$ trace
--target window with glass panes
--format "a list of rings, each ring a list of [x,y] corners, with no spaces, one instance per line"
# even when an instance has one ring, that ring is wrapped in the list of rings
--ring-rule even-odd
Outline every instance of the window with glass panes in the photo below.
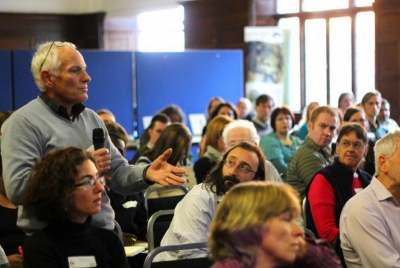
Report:
[[[372,8],[373,0],[276,0],[276,17],[281,28],[286,29],[288,56],[286,61],[288,68],[287,89],[291,97],[288,104],[294,111],[298,111],[312,101],[316,101],[323,105],[328,104],[337,107],[339,95],[344,92],[353,92],[358,103],[364,94],[375,89],[375,16]]]

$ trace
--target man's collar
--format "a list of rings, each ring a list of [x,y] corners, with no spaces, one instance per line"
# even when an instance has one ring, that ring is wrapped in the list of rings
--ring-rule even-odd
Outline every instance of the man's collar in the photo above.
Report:
[[[66,108],[58,103],[47,95],[45,92],[41,92],[39,96],[43,101],[46,105],[48,105],[53,112],[60,116],[73,122],[77,118],[79,114],[85,110],[85,106],[81,103],[75,104],[72,108],[72,117],[71,119],[69,115]]]

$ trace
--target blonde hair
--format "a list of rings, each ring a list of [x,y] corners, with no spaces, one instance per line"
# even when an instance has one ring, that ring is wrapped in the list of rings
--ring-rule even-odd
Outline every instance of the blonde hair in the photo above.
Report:
[[[280,215],[285,212],[291,211],[296,218],[300,213],[300,203],[298,193],[290,185],[258,181],[252,181],[238,184],[229,190],[218,207],[210,228],[209,244],[211,256],[214,260],[222,260],[232,258],[238,259],[244,267],[253,267],[256,261],[256,252],[262,240],[262,232],[272,218]]]
[[[205,137],[205,148],[209,145],[215,148],[216,149],[218,149],[218,141],[221,136],[225,126],[233,120],[225,116],[218,116],[214,118],[208,123],[206,132]]]

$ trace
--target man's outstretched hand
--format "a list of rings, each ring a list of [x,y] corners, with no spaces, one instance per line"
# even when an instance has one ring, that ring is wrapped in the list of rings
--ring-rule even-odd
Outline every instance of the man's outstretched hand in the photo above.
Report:
[[[147,180],[165,186],[173,185],[176,186],[186,181],[181,177],[185,173],[185,169],[174,166],[168,163],[167,160],[172,153],[172,149],[170,148],[157,158],[157,159],[153,161],[149,168],[147,170],[145,175]]]

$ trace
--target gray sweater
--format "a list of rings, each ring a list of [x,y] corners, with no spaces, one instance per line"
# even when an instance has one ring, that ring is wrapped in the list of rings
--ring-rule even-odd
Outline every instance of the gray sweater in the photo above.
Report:
[[[101,118],[92,110],[86,109],[73,121],[69,120],[58,115],[39,97],[12,114],[2,127],[2,145],[3,173],[7,197],[15,204],[19,206],[19,215],[17,225],[29,235],[43,228],[47,223],[38,221],[29,207],[23,207],[21,197],[32,167],[47,153],[55,149],[71,146],[75,146],[89,151],[93,151],[92,132],[94,128],[103,128],[107,138],[108,133]],[[111,167],[110,174],[113,179],[109,186],[113,190],[122,194],[130,194],[141,191],[149,186],[143,179],[143,173],[144,167],[130,166],[120,154],[108,137],[105,147],[109,149],[111,157]],[[93,216],[92,223],[97,226],[109,229],[114,229],[114,213],[110,205],[110,200],[105,192],[102,202],[101,212]]]

